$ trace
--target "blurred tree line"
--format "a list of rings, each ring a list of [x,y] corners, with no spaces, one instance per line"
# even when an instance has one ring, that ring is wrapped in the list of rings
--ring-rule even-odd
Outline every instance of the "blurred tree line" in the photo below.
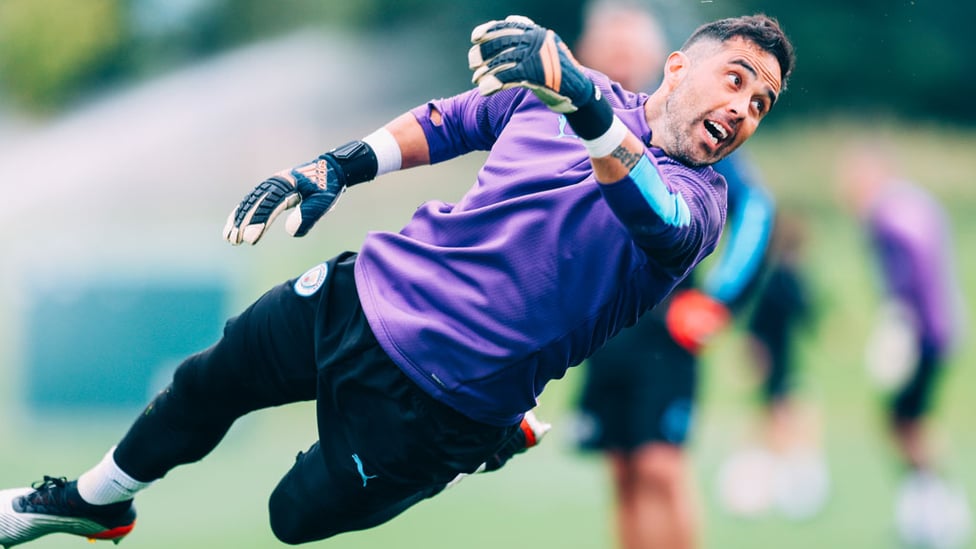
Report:
[[[0,95],[6,102],[36,113],[53,113],[108,86],[141,78],[232,47],[306,27],[326,26],[375,34],[377,39],[395,35],[393,29],[420,29],[429,39],[443,42],[444,51],[457,50],[463,58],[470,29],[480,22],[514,13],[527,15],[554,29],[571,45],[578,35],[586,0],[455,0],[289,0],[276,2],[261,0],[0,0]],[[777,119],[842,112],[864,115],[886,115],[970,125],[976,122],[976,110],[968,108],[968,99],[976,93],[976,55],[972,37],[963,29],[976,17],[976,4],[943,0],[820,0],[788,3],[769,0],[645,0],[658,9],[669,29],[684,37],[698,22],[741,13],[762,12],[778,17],[796,44],[799,64]]]

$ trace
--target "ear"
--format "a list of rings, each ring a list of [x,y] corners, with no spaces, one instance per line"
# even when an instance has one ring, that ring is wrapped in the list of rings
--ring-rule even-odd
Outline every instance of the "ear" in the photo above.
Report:
[[[664,66],[664,78],[663,83],[669,86],[673,89],[686,75],[690,67],[691,60],[684,52],[676,51],[670,54],[667,59]]]

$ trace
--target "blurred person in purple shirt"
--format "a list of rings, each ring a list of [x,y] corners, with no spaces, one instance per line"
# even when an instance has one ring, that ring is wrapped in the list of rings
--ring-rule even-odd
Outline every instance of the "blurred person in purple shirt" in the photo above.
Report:
[[[870,373],[891,396],[888,406],[890,426],[899,454],[907,469],[896,503],[896,519],[899,532],[905,543],[929,547],[962,547],[968,540],[971,528],[970,511],[964,494],[940,475],[928,426],[939,379],[963,330],[962,295],[955,270],[949,216],[933,194],[901,176],[890,145],[880,142],[848,144],[838,162],[838,182],[841,199],[862,223],[875,258],[882,299],[877,322],[867,342],[865,357]]]
[[[226,324],[222,338],[211,348],[187,358],[118,444],[76,480],[47,476],[32,487],[0,491],[0,545],[14,545],[56,532],[117,541],[133,530],[133,496],[175,467],[207,456],[239,416],[259,409],[299,401],[316,400],[319,439],[300,455],[269,498],[271,530],[284,543],[299,544],[379,525],[473,472],[496,469],[537,440],[546,429],[529,414],[547,383],[562,376],[664,298],[716,245],[725,220],[726,181],[709,167],[747,141],[782,93],[793,64],[793,48],[775,20],[761,15],[732,18],[701,26],[666,62],[664,83],[651,95],[623,91],[604,76],[580,67],[557,34],[519,16],[477,26],[468,58],[478,89],[422,104],[373,133],[262,181],[230,214],[222,236],[233,244],[256,243],[279,214],[290,209],[284,228],[294,236],[304,236],[347,188],[395,170],[446,161],[472,151],[489,151],[474,185],[456,204],[434,201],[422,205],[400,232],[370,232],[359,252],[345,252],[274,288]],[[226,503],[210,496],[207,505]]]

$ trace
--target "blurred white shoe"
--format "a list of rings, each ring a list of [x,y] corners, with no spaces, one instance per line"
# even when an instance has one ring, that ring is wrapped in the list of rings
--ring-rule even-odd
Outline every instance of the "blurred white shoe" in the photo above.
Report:
[[[972,533],[972,519],[971,510],[966,495],[959,487],[951,485],[930,472],[917,472],[907,476],[900,487],[895,506],[896,526],[901,540],[909,546],[936,549],[957,549],[965,546],[970,540]]]
[[[774,475],[775,457],[764,449],[750,448],[733,453],[719,468],[717,480],[718,500],[722,507],[730,514],[741,517],[754,518],[769,510],[774,500]]]
[[[830,490],[829,472],[825,461],[818,451],[797,451],[777,458],[775,469],[774,497],[777,510],[789,519],[802,520],[812,518],[825,506]]]

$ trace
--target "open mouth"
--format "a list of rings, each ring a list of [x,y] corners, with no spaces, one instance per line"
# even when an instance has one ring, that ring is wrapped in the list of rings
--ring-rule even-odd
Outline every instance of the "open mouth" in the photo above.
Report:
[[[729,132],[724,126],[711,120],[705,120],[704,124],[710,139],[713,146],[717,146],[729,137]]]

